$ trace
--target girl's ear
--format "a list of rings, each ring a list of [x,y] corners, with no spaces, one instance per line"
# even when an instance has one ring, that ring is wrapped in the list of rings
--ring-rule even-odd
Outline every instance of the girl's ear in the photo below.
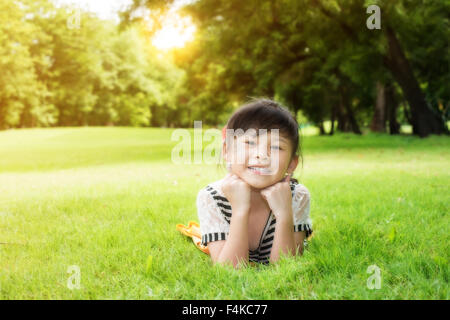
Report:
[[[227,171],[231,172],[231,164],[228,159],[229,157],[227,151],[227,146],[225,142],[223,142],[222,149],[222,156],[224,163],[225,161]]]
[[[227,162],[227,147],[225,141],[224,141],[222,145],[222,157],[225,162]]]
[[[226,136],[226,132],[227,126],[225,125],[222,130],[222,157],[225,162],[227,162],[227,153]]]
[[[299,157],[298,155],[294,155],[288,167],[287,172],[292,174],[295,170],[297,166],[299,161]]]

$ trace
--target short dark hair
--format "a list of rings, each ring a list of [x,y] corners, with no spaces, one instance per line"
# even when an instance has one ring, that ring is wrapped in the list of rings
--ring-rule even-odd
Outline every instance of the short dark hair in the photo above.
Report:
[[[277,102],[266,98],[257,98],[241,106],[230,118],[227,123],[226,128],[236,130],[241,129],[245,132],[249,129],[254,129],[258,132],[259,129],[265,129],[269,130],[274,129],[279,129],[279,133],[285,137],[290,141],[293,148],[292,156],[297,155],[301,156],[300,144],[299,127],[296,119],[289,110]]]

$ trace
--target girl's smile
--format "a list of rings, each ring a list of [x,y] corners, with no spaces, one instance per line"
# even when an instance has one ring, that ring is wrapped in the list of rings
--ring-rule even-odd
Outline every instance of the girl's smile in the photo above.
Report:
[[[259,175],[270,175],[272,171],[271,171],[270,167],[256,166],[249,166],[248,169],[249,169],[251,173]]]

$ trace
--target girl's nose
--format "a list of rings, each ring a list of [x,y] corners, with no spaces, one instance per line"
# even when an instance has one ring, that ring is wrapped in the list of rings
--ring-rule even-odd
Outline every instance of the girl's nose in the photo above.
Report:
[[[258,153],[256,156],[257,159],[263,159],[263,160],[268,158],[268,157],[267,153]]]
[[[260,160],[266,160],[268,159],[270,155],[268,154],[268,150],[265,148],[263,147],[259,147],[256,153],[256,158]]]

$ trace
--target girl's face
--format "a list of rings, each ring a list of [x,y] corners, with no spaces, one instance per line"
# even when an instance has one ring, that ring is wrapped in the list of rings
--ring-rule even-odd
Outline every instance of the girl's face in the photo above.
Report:
[[[230,146],[225,146],[225,159],[231,172],[235,174],[255,189],[263,189],[280,181],[284,178],[286,173],[292,173],[295,169],[298,163],[298,156],[292,157],[293,152],[291,142],[285,137],[277,131],[264,130],[257,136],[255,130],[248,130],[246,133],[233,137]]]

